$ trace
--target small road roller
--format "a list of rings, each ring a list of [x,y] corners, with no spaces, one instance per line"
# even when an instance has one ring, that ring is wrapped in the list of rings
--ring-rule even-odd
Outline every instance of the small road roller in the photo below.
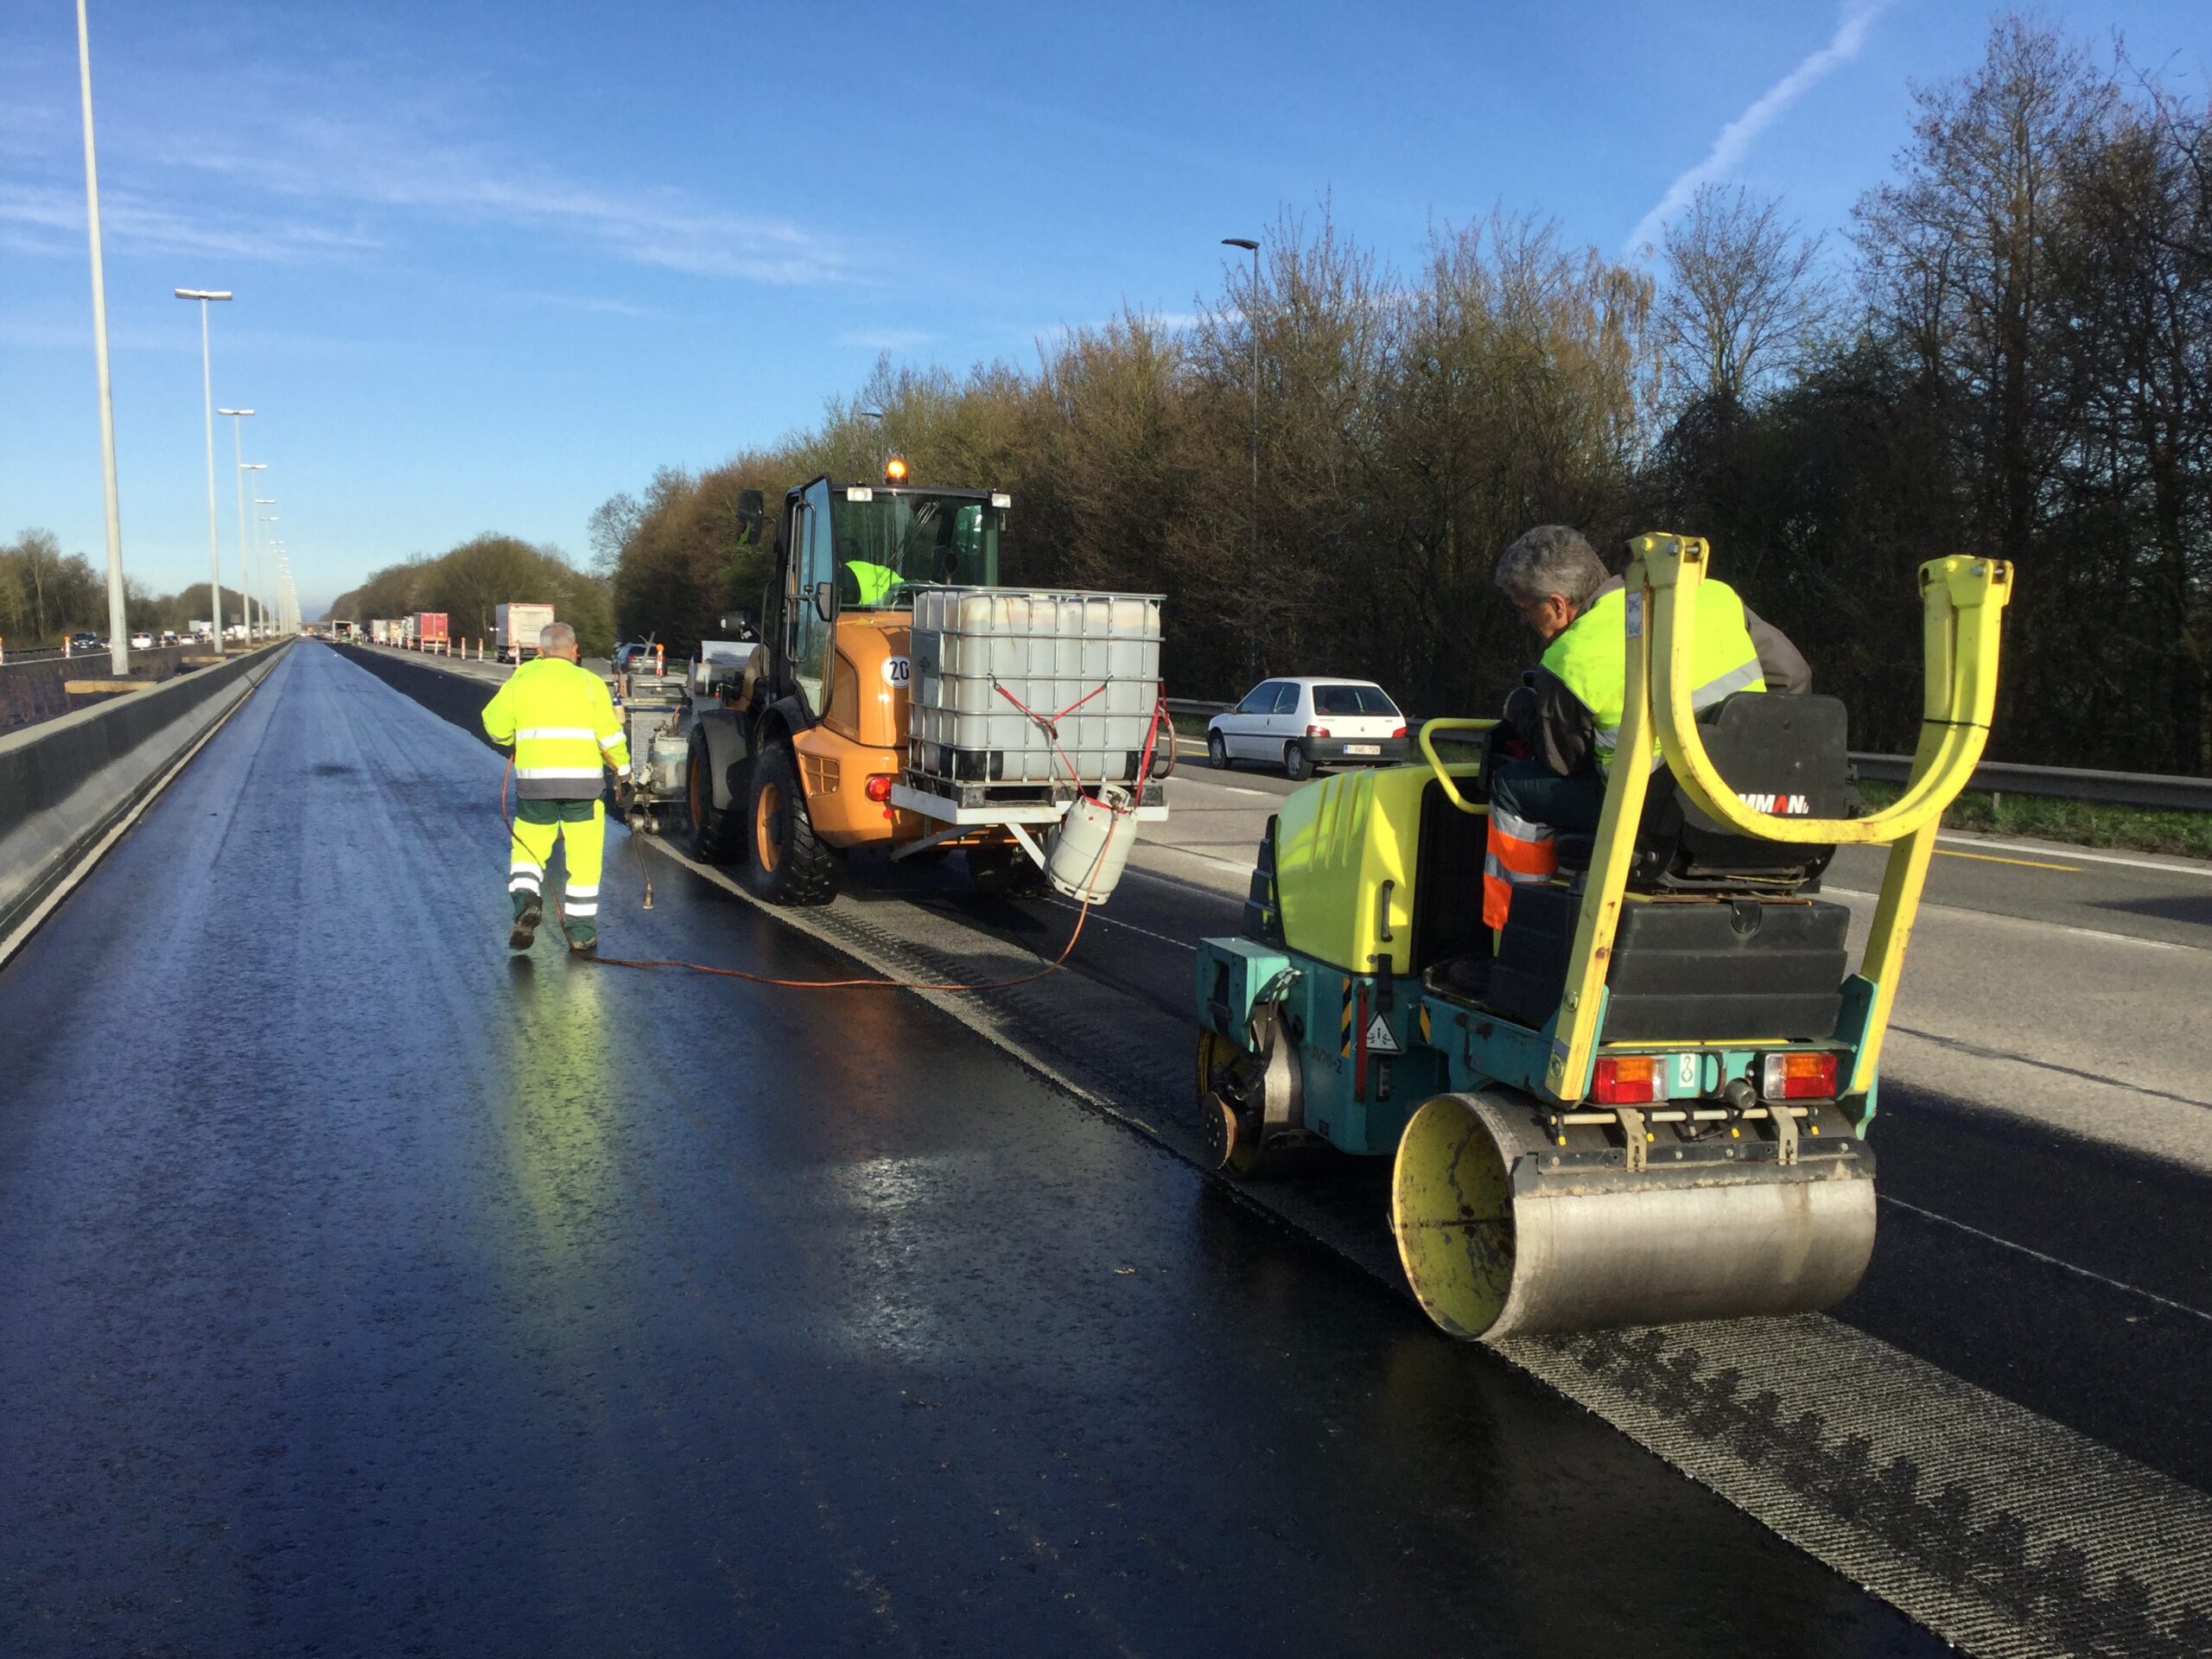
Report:
[[[1242,938],[1204,939],[1196,957],[1198,1106],[1214,1159],[1232,1176],[1252,1177],[1277,1147],[1314,1141],[1357,1155],[1394,1156],[1390,1221],[1412,1292],[1442,1330],[1468,1339],[1817,1310],[1849,1294],[1869,1262],[1875,1232],[1873,1120],[1882,1043],[1942,811],[1970,779],[1987,739],[2011,569],[2004,562],[1950,556],[1922,568],[1927,693],[1910,781],[1893,805],[1863,812],[1851,779],[1845,709],[1833,697],[1742,691],[1700,710],[1692,702],[1697,591],[1710,559],[1701,539],[1647,534],[1630,548],[1625,711],[1615,753],[1660,760],[1612,766],[1595,836],[1558,838],[1559,874],[1515,889],[1503,927],[1483,925],[1484,762],[1465,747],[1495,722],[1437,719],[1421,729],[1421,764],[1327,777],[1287,798],[1261,846]],[[1820,877],[1840,843],[1887,848],[1885,875],[1861,962],[1850,969],[1847,909],[1820,897]]]

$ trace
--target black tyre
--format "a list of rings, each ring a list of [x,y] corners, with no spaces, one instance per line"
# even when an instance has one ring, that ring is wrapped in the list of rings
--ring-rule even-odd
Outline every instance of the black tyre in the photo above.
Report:
[[[988,896],[1016,899],[1047,898],[1053,891],[1042,869],[1011,839],[971,846],[968,852],[969,868],[978,889]]]
[[[1207,742],[1209,762],[1215,770],[1225,770],[1230,768],[1231,763],[1224,736],[1218,732],[1209,732]]]
[[[687,763],[687,825],[684,839],[685,849],[694,860],[709,864],[725,864],[740,853],[729,812],[714,807],[710,753],[704,741],[695,734],[690,744]]]
[[[1313,776],[1313,768],[1302,743],[1294,741],[1286,745],[1284,754],[1284,771],[1286,777],[1294,781],[1303,781]]]
[[[748,862],[747,886],[755,895],[773,903],[793,906],[826,904],[836,895],[844,869],[842,855],[816,837],[791,749],[777,744],[762,751],[753,763],[746,820]]]

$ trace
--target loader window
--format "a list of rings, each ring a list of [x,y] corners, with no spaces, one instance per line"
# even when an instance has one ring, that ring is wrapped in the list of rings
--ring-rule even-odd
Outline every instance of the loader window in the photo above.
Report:
[[[795,525],[796,543],[792,586],[786,596],[791,670],[811,711],[818,715],[828,709],[825,688],[833,625],[823,620],[810,596],[817,584],[832,579],[831,493],[826,484],[817,483],[806,490]]]
[[[860,610],[906,609],[912,605],[911,586],[926,583],[991,586],[998,582],[999,510],[972,499],[879,488],[869,501],[850,501],[842,491],[829,491],[830,518],[834,525],[840,597],[844,607]]]

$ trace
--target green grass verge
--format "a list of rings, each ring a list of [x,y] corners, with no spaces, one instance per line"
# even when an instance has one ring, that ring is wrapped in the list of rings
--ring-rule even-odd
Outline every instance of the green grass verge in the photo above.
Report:
[[[1995,834],[2026,836],[2089,847],[2108,848],[2212,859],[2212,813],[2152,809],[2020,795],[1969,792],[1961,794],[1943,816],[1944,828]],[[1868,807],[1879,807],[1895,801],[1902,791],[1899,785],[1870,781],[1859,785]]]

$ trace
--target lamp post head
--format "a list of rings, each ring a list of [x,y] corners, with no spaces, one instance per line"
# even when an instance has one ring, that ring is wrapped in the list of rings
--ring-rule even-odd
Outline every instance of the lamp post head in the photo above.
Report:
[[[240,462],[237,464],[240,470],[267,470],[267,463],[247,463]]]
[[[1242,238],[1226,238],[1222,239],[1223,245],[1256,253],[1260,245],[1255,240]]]
[[[215,412],[220,415],[236,417],[250,416],[255,414],[255,410],[249,409],[219,408]]]
[[[178,288],[174,290],[175,296],[181,299],[202,302],[227,302],[232,299],[232,292],[225,290],[203,290]]]

